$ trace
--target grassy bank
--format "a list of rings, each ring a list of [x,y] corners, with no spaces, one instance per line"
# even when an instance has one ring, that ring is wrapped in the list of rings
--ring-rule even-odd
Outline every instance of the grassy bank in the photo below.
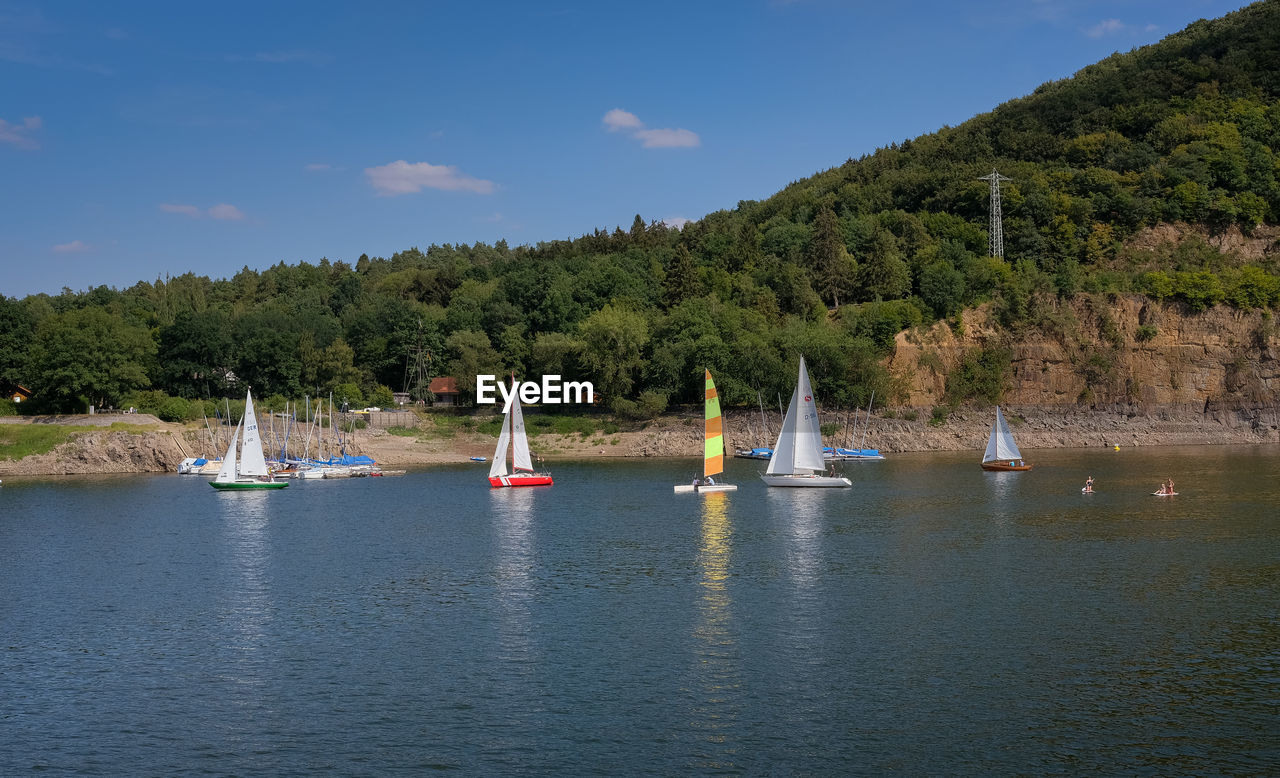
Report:
[[[122,431],[137,434],[156,431],[152,428],[116,422],[107,427],[48,424],[0,424],[0,459],[15,461],[33,455],[45,454],[76,436],[87,432]]]

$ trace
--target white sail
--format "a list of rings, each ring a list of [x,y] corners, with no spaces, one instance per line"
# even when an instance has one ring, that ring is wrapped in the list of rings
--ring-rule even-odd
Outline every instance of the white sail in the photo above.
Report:
[[[243,423],[243,436],[241,452],[241,463],[239,471],[241,476],[257,477],[270,475],[266,464],[252,400],[251,393],[247,392],[245,413]]]
[[[519,397],[512,397],[511,418],[511,433],[513,449],[513,471],[523,471],[532,472],[533,468]]]
[[[794,473],[795,417],[797,406],[797,394],[799,390],[798,384],[793,393],[781,430],[773,449],[773,453],[766,470],[766,474],[776,474],[785,475]]]
[[[815,472],[824,470],[826,466],[823,456],[821,436],[816,405],[805,363],[801,356],[797,385],[790,402],[785,419],[766,473],[780,475]]]
[[[508,475],[506,460],[508,450],[510,446],[511,436],[510,430],[511,420],[510,414],[504,416],[499,437],[492,460],[489,477],[499,477]]]
[[[240,431],[240,425],[239,424],[230,439],[230,443],[224,457],[218,473],[213,481],[220,483],[230,482],[236,480],[237,474],[237,466],[236,449]]]
[[[988,462],[1000,460],[1021,460],[1022,456],[1014,440],[1009,427],[998,405],[996,411],[996,417],[993,423],[982,462]]]

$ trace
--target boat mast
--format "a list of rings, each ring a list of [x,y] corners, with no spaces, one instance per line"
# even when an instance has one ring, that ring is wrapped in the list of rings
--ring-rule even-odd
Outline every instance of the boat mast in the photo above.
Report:
[[[869,423],[872,405],[874,400],[875,391],[873,390],[871,394],[871,398],[868,405],[868,414],[867,419],[863,426],[861,437],[858,444],[859,454],[864,449],[865,437]]]

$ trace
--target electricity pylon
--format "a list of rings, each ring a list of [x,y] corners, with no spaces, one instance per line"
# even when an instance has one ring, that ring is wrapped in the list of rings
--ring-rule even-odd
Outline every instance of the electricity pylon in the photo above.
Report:
[[[1003,258],[1004,254],[1003,240],[1000,181],[1011,181],[1011,178],[1001,175],[993,168],[992,173],[977,179],[990,181],[990,209],[989,234],[990,254],[994,257]]]

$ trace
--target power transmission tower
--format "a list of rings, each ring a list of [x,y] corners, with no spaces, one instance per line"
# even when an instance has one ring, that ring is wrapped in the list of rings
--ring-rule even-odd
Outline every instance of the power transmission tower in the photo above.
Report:
[[[423,338],[422,323],[419,319],[416,341],[408,350],[405,373],[405,391],[413,403],[428,403],[431,399],[429,390],[431,354],[423,347]]]
[[[992,173],[986,176],[980,177],[976,180],[985,180],[990,182],[990,203],[989,240],[991,256],[1003,258],[1004,254],[1000,187],[999,181],[1011,181],[1011,178],[1001,175],[993,168]]]

